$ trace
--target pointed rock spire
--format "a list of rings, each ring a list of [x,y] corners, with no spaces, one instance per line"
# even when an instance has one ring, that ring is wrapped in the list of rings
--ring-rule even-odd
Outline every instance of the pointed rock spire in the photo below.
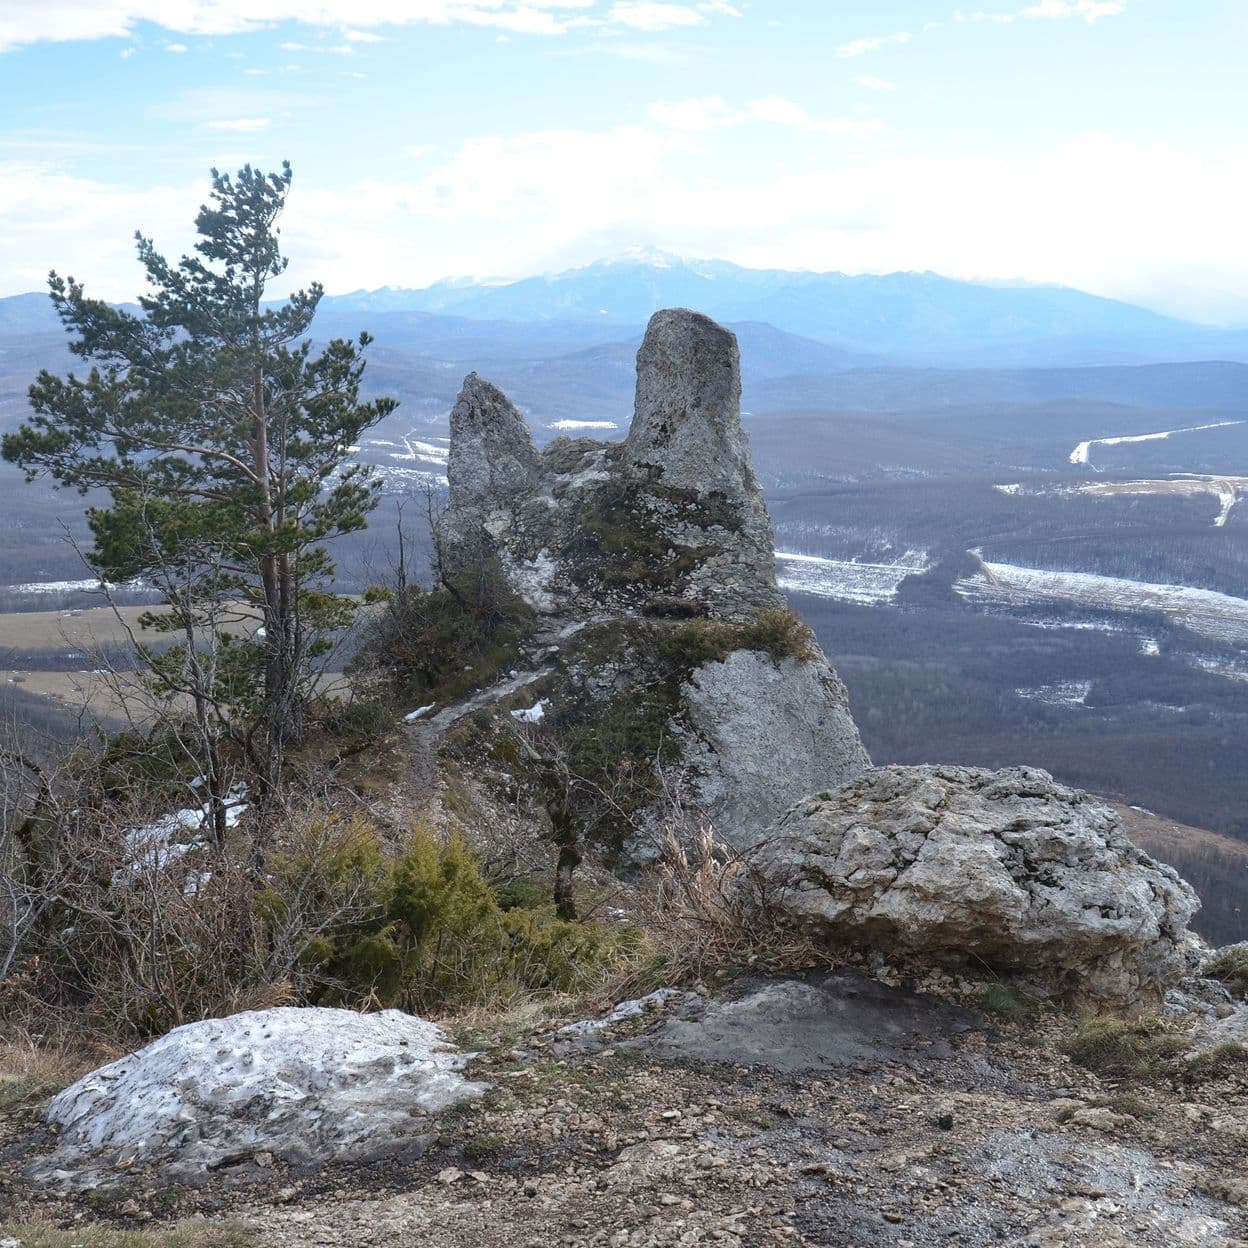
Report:
[[[539,475],[539,456],[523,416],[499,388],[473,372],[468,375],[450,417],[450,452],[448,470],[451,509],[482,507],[488,500],[512,497],[533,487]]]

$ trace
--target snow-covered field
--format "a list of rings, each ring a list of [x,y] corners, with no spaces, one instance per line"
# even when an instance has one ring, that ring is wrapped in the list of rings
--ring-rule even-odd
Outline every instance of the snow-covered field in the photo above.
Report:
[[[1186,586],[1158,584],[1086,573],[1035,569],[1006,564],[982,562],[980,572],[956,582],[955,588],[965,599],[986,606],[1026,607],[1048,600],[1074,603],[1092,610],[1160,613],[1196,633],[1223,642],[1248,645],[1248,599]]]
[[[84,579],[14,584],[3,587],[10,592],[26,594],[57,594],[75,592],[89,592],[101,589],[101,582],[98,577]]]
[[[409,493],[412,487],[419,490],[427,486],[438,488],[446,488],[448,484],[447,475],[417,469],[380,465],[377,470],[382,480],[385,493]]]
[[[399,435],[399,441],[378,438],[365,440],[362,448],[368,461],[374,463],[386,493],[406,493],[428,487],[444,488],[448,485],[446,471],[449,455],[449,439],[443,436],[427,434],[422,438],[417,437],[418,430],[414,428],[407,434]]]
[[[786,551],[776,551],[778,582],[781,589],[849,602],[870,605],[882,604],[893,600],[902,581],[907,577],[927,570],[927,552],[923,550],[907,550],[896,562],[878,563],[838,560]]]
[[[1053,706],[1084,706],[1092,687],[1092,680],[1077,680],[1075,681],[1063,681],[1041,686],[1025,688],[1018,688],[1014,691],[1019,697]]]
[[[1208,495],[1219,504],[1213,520],[1214,527],[1224,527],[1232,510],[1242,495],[1248,495],[1248,477],[1242,476],[1174,472],[1164,478],[1123,481],[1093,481],[1083,484],[1046,485],[1042,483],[996,483],[993,487],[997,492],[1010,496],[1042,496],[1088,494],[1097,496],[1146,495],[1165,497],[1188,497]],[[1148,435],[1136,438],[1118,438],[1101,440],[1107,442],[1150,440],[1165,435]],[[1070,459],[1075,462],[1075,455],[1084,454],[1085,458],[1077,462],[1086,463],[1086,450],[1094,443],[1081,443]],[[1222,422],[1232,424],[1242,422]]]
[[[1069,463],[1077,465],[1089,465],[1091,448],[1098,445],[1110,446],[1167,439],[1178,434],[1191,433],[1243,424],[1243,421],[1221,421],[1198,426],[1136,435],[1114,436],[1087,440],[1079,443],[1070,454]]]
[[[1131,495],[1181,496],[1210,495],[1219,502],[1219,510],[1213,521],[1215,527],[1224,527],[1240,495],[1248,494],[1248,477],[1184,473],[1174,473],[1168,479],[1115,482],[1094,482],[1080,487],[1080,492],[1098,495]]]
[[[620,427],[615,421],[598,420],[600,421],[563,419],[552,423],[549,427],[561,431],[590,430],[614,430]]]

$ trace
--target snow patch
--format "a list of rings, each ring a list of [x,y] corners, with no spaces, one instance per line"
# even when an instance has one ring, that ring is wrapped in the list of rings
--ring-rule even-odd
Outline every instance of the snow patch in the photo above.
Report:
[[[1169,439],[1174,435],[1242,425],[1244,421],[1221,421],[1202,425],[1172,430],[1136,435],[1119,436],[1091,439],[1079,443],[1070,454],[1069,463],[1076,465],[1089,465],[1091,448],[1097,445],[1109,446]]]
[[[432,443],[403,436],[402,441],[406,448],[406,452],[394,452],[389,456],[393,459],[423,462],[445,467],[449,459],[449,448]]]
[[[536,611],[551,611],[557,606],[557,599],[550,588],[558,567],[549,550],[542,549],[536,558],[527,562],[511,563],[508,570],[516,591],[527,605]]]
[[[583,421],[564,419],[552,423],[549,427],[558,430],[578,430],[587,429],[614,430],[619,428],[618,423],[613,421]]]
[[[526,709],[517,709],[510,712],[512,718],[522,723],[537,724],[543,721],[547,709],[550,704],[548,700],[542,699],[533,707]]]
[[[695,1002],[701,999],[697,994],[674,988],[663,988],[638,999],[628,1000],[617,1005],[602,1018],[578,1021],[560,1028],[555,1034],[557,1038],[573,1038],[596,1035],[614,1025],[658,1011],[673,1003]]]
[[[124,851],[127,870],[117,872],[113,879],[114,885],[124,883],[127,878],[146,872],[163,870],[202,845],[198,837],[211,820],[212,806],[209,800],[201,806],[177,810],[152,823],[128,830],[124,835]],[[236,827],[248,808],[248,785],[240,782],[231,788],[224,798],[226,827]],[[205,780],[200,776],[191,786],[201,788]]]
[[[1132,494],[1137,495],[1183,497],[1211,494],[1218,502],[1220,508],[1213,521],[1214,527],[1224,527],[1241,494],[1248,493],[1248,478],[1240,476],[1225,476],[1189,473],[1172,473],[1167,479],[1095,482],[1078,487],[1078,492],[1100,495]]]
[[[1036,701],[1046,705],[1057,706],[1084,706],[1092,687],[1092,681],[1062,681],[1035,687],[1015,689],[1016,695],[1023,699]]]
[[[436,702],[416,709],[406,714],[403,718],[405,723],[413,723],[423,718],[435,708]]]
[[[1222,642],[1248,645],[1248,599],[1188,586],[1150,583],[1089,573],[1037,569],[997,563],[981,562],[981,571],[954,584],[956,592],[978,605],[1016,607],[1044,600],[1072,602],[1093,609],[1121,612],[1158,612],[1194,632]]]
[[[906,551],[893,563],[874,563],[840,560],[786,551],[776,551],[777,583],[782,590],[866,605],[875,605],[892,602],[902,581],[908,576],[928,571],[927,551],[912,549]]]
[[[447,488],[449,483],[446,475],[416,469],[395,467],[388,465],[382,465],[377,470],[382,480],[384,489],[391,494],[405,494],[413,486],[420,489],[430,486],[437,488]]]
[[[119,584],[110,583],[96,578],[10,584],[0,588],[12,593],[36,595],[46,595],[107,590],[143,591],[149,588],[141,579]]]

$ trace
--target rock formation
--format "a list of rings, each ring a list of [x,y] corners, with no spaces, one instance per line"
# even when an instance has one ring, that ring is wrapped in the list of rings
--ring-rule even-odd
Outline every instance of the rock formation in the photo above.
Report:
[[[741,620],[785,604],[775,580],[773,529],[754,474],[740,414],[739,355],[735,335],[705,317],[685,310],[667,310],[653,316],[639,352],[635,413],[624,443],[558,438],[539,454],[520,413],[499,389],[471,373],[452,412],[448,507],[440,525],[443,571],[452,582],[478,575],[483,560],[497,559],[514,589],[537,612],[552,615],[607,609],[675,609]]]
[[[459,1073],[466,1061],[433,1024],[393,1009],[366,1016],[342,1008],[274,1008],[192,1023],[168,1033],[145,1048],[92,1072],[53,1099],[46,1115],[62,1132],[48,1175],[71,1168],[75,1184],[90,1186],[93,1161],[108,1168],[119,1162],[173,1164],[178,1176],[192,1180],[224,1165],[239,1166],[261,1154],[296,1163],[374,1159],[398,1153],[417,1155],[429,1144],[428,1115],[483,1094],[484,1086],[467,1082]]]
[[[539,453],[521,415],[501,391],[472,373],[452,413],[448,505],[438,529],[442,581],[467,601],[496,579],[495,593],[513,595],[532,613],[531,640],[547,645],[547,673],[528,690],[529,702],[546,698],[551,729],[567,728],[572,719],[648,717],[647,725],[623,724],[620,745],[654,758],[661,748],[722,838],[749,845],[783,809],[815,786],[849,779],[869,765],[838,678],[808,633],[787,623],[786,601],[776,586],[773,529],[753,468],[740,414],[739,353],[734,335],[699,313],[669,309],[653,316],[638,355],[636,406],[628,437],[620,444],[559,437]]]
[[[1057,784],[1046,772],[1022,767],[995,772],[959,766],[877,768],[833,792],[823,792],[795,805],[769,832],[754,856],[753,888],[783,915],[841,944],[918,957],[922,962],[966,965],[1011,973],[1058,996],[1127,1005],[1155,999],[1192,969],[1195,945],[1186,928],[1199,903],[1192,889],[1174,871],[1131,846],[1113,809],[1081,792]]]

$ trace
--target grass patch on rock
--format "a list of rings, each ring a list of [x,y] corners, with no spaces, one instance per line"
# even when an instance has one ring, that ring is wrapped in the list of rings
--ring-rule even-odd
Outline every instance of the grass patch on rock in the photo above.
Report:
[[[1066,1044],[1066,1051],[1080,1064],[1100,1074],[1146,1081],[1157,1079],[1170,1071],[1174,1059],[1188,1049],[1187,1038],[1173,1030],[1161,1019],[1154,1017],[1126,1020],[1110,1017],[1091,1017],[1080,1022]]]
[[[1224,951],[1203,969],[1203,973],[1206,977],[1215,979],[1223,984],[1238,997],[1248,999],[1248,946],[1236,945]]]
[[[792,611],[780,609],[759,612],[752,621],[741,623],[702,619],[691,620],[672,629],[659,645],[660,652],[668,661],[689,672],[712,662],[722,662],[733,652],[740,650],[766,653],[777,662],[790,658],[806,662],[815,656],[816,644],[810,630]]]

